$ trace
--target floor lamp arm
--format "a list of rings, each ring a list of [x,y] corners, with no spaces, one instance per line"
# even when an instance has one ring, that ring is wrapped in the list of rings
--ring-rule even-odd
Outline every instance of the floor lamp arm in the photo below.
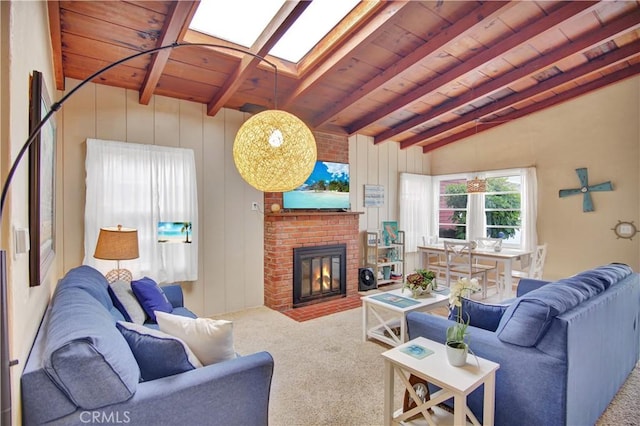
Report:
[[[248,51],[229,46],[209,43],[181,43],[175,42],[169,45],[161,46],[136,53],[110,64],[90,75],[65,95],[57,102],[51,105],[49,112],[43,117],[39,124],[35,127],[18,153],[10,169],[2,188],[0,200],[0,224],[2,221],[5,203],[10,185],[17,169],[22,159],[35,140],[43,127],[53,115],[60,109],[62,105],[82,87],[103,73],[123,63],[138,57],[154,53],[162,50],[190,46],[211,47],[232,50],[252,56],[265,62],[274,68],[276,80],[274,87],[274,103],[277,96],[277,66],[263,57]],[[11,404],[11,390],[10,367],[19,363],[9,359],[9,344],[7,302],[8,287],[6,269],[6,251],[0,248],[0,377],[0,425],[7,426],[12,425]]]

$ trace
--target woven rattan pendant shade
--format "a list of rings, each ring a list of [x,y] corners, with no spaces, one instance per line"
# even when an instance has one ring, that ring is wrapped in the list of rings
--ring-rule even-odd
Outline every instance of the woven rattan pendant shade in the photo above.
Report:
[[[233,147],[233,155],[235,164],[240,174],[245,181],[260,191],[269,192],[283,192],[292,190],[300,186],[309,176],[313,170],[317,157],[316,143],[313,135],[309,128],[299,119],[293,115],[284,111],[276,110],[268,110],[259,113],[248,119],[241,127],[236,136]]]
[[[486,192],[486,180],[475,177],[474,179],[470,180],[467,181],[467,193],[482,193]]]

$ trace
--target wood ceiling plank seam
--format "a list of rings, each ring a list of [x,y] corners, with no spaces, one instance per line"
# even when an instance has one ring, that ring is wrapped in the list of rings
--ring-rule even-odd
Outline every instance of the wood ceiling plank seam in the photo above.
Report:
[[[339,63],[354,52],[360,46],[368,42],[374,37],[377,30],[386,22],[399,12],[403,7],[409,3],[384,2],[384,7],[362,27],[353,34],[351,34],[350,39],[343,44],[326,59],[322,64],[318,64],[315,68],[306,75],[306,69],[301,69],[302,78],[298,84],[291,93],[287,95],[283,101],[283,108],[289,107],[296,99],[315,87],[322,78]]]
[[[110,63],[115,62],[132,55],[138,53],[138,51],[127,47],[111,44],[96,40],[92,40],[69,33],[62,33],[62,44],[64,48],[64,55],[73,54],[79,57],[87,57],[104,62],[105,66]],[[142,70],[146,70],[150,61],[149,57],[140,56],[127,62],[128,66]]]
[[[182,1],[174,3],[165,19],[161,34],[156,44],[157,47],[164,46],[179,41],[178,38],[188,24],[187,19],[193,15],[194,9],[200,1]],[[141,87],[139,93],[139,103],[143,105],[148,105],[161,77],[170,55],[173,49],[166,49],[153,53]]]
[[[64,92],[65,88],[65,82],[62,58],[62,41],[60,17],[60,7],[59,2],[55,0],[47,1],[48,14],[53,62],[54,77],[56,89]]]
[[[458,133],[448,138],[442,139],[436,142],[423,146],[423,153],[427,153],[434,150],[475,134],[480,133],[494,127],[524,116],[561,103],[606,86],[636,75],[640,73],[640,64],[636,64],[602,78],[570,90],[547,100],[517,111],[512,114],[505,116],[506,120],[498,123],[487,123],[482,126],[475,132],[466,131]]]
[[[298,1],[291,1],[283,3],[283,5],[270,21],[249,50],[252,53],[259,56],[265,56],[302,14],[306,8],[310,5],[310,2]],[[222,88],[208,103],[207,108],[207,115],[214,116],[218,112],[242,85],[245,79],[249,76],[252,70],[263,60],[252,55],[244,55],[237,67],[231,74]],[[277,85],[273,101],[277,104]],[[274,79],[277,77],[274,73]]]
[[[135,4],[124,2],[117,3],[110,1],[62,1],[60,5],[62,9],[90,18],[137,31],[146,31],[152,33],[159,33],[162,29],[164,25],[166,14],[153,11]],[[139,28],[143,24],[145,28]]]
[[[148,32],[141,30],[137,30],[106,22],[99,19],[78,14],[72,11],[61,8],[60,11],[62,33],[71,33],[92,40],[96,40],[119,46],[123,46],[140,51],[155,47],[155,42],[158,36],[158,32]]]
[[[529,98],[534,98],[572,81],[579,77],[599,72],[603,69],[625,61],[630,57],[640,55],[640,41],[620,49],[609,52],[585,64],[567,72],[555,75],[530,88],[499,100],[468,113],[453,121],[447,123],[438,128],[433,128],[428,131],[406,139],[401,142],[401,150],[422,142],[445,131],[451,130],[471,121],[476,121],[489,114],[502,110]]]
[[[313,128],[323,124],[348,107],[372,92],[381,88],[392,79],[401,74],[411,67],[422,61],[427,57],[436,54],[441,47],[458,39],[477,25],[481,25],[484,19],[492,19],[498,16],[500,11],[514,6],[514,3],[496,2],[486,2],[472,12],[440,32],[420,48],[415,50],[369,81],[366,85],[362,86],[339,101],[332,107],[319,114],[312,123]]]
[[[578,14],[585,13],[593,8],[597,2],[570,2],[553,13],[538,20],[533,24],[510,36],[503,39],[498,43],[467,61],[462,65],[454,68],[424,85],[417,90],[380,110],[356,121],[346,130],[351,134],[358,132],[374,122],[398,109],[403,108],[429,93],[435,90],[443,84],[460,77],[469,72],[474,70],[483,65],[488,61],[524,43],[528,43],[531,38],[555,28],[563,22],[574,17]]]
[[[529,63],[474,89],[475,94],[471,94],[434,109],[425,115],[413,118],[391,130],[374,137],[374,143],[378,143],[410,130],[423,122],[428,121],[466,103],[472,102],[479,97],[484,96],[509,85],[516,81],[530,77],[541,69],[547,67],[564,58],[587,50],[598,44],[616,37],[624,31],[635,29],[640,23],[640,11],[636,10],[635,12],[605,26],[599,30],[592,32],[560,49],[542,56]]]
[[[170,6],[171,8],[172,1],[160,1],[142,0],[138,1],[130,0],[126,0],[122,3],[127,3],[135,5],[142,8],[157,12],[164,15],[168,14]]]

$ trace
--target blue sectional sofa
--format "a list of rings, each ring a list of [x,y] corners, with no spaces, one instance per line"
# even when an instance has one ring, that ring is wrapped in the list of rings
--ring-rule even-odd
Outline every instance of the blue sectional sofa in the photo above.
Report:
[[[500,363],[496,376],[495,425],[567,425],[584,426],[594,424],[607,407],[638,362],[640,353],[640,276],[625,265],[613,264],[593,269],[553,283],[533,280],[522,280],[518,289],[518,297],[506,305],[488,305],[468,300],[463,300],[463,312],[471,314],[470,347],[476,355]],[[407,315],[409,338],[424,337],[444,344],[446,329],[454,322],[445,318],[418,312]],[[469,407],[477,418],[482,418],[482,387],[469,395]]]
[[[269,397],[273,370],[273,359],[269,353],[261,352],[228,360],[153,380],[141,381],[140,369],[129,345],[115,324],[124,318],[115,306],[109,294],[107,280],[96,270],[86,265],[70,270],[58,284],[41,325],[21,378],[23,425],[83,425],[89,423],[141,425],[267,425]],[[165,294],[174,307],[174,314],[194,317],[193,313],[182,306],[182,292],[179,285],[164,287]]]

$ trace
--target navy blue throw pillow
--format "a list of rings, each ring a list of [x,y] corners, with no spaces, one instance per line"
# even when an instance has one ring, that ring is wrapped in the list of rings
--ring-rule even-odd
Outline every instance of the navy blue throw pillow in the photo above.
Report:
[[[138,280],[131,281],[131,289],[148,316],[153,322],[156,322],[155,311],[158,311],[170,313],[173,311],[173,307],[161,288],[153,279],[146,277]]]

